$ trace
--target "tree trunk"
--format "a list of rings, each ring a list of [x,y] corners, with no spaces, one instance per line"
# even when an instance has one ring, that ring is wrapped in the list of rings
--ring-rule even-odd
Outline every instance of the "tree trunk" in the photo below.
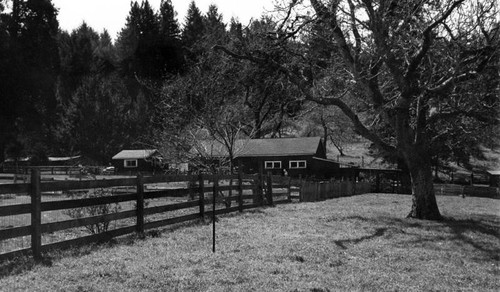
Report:
[[[442,218],[436,200],[434,190],[431,164],[429,155],[427,155],[426,151],[413,149],[414,150],[407,153],[406,158],[411,177],[412,197],[412,205],[411,210],[407,217],[430,220],[441,220]]]

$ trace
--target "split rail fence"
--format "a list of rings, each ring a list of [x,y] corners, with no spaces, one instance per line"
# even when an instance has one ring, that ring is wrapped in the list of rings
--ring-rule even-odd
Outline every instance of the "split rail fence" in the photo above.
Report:
[[[147,230],[184,222],[202,219],[207,216],[238,212],[248,209],[291,202],[293,198],[308,202],[369,192],[370,188],[369,183],[337,182],[310,182],[278,176],[265,175],[207,175],[143,177],[95,180],[41,181],[40,170],[34,169],[31,173],[30,182],[21,184],[0,184],[0,261],[23,255],[31,255],[36,259],[40,259],[42,254],[50,250],[67,248],[73,246],[108,241],[113,238],[134,233],[141,235]],[[89,207],[94,213],[83,213],[73,212],[73,216],[67,215],[75,210],[82,210]],[[95,232],[88,227],[106,224],[106,227]],[[95,196],[85,196],[92,192],[107,195]],[[99,208],[112,205],[120,208]],[[21,225],[18,218],[25,218]],[[12,219],[14,223],[10,224],[7,219]],[[21,245],[15,243],[21,241]]]
[[[291,179],[271,176],[245,175],[209,175],[146,177],[138,176],[134,178],[98,180],[41,182],[39,169],[31,172],[31,182],[22,184],[0,184],[0,192],[15,201],[17,196],[25,196],[24,202],[0,206],[0,219],[10,216],[11,218],[24,216],[29,225],[19,226],[0,225],[0,261],[18,256],[30,254],[36,259],[40,259],[42,254],[48,250],[67,248],[71,246],[106,241],[112,238],[133,233],[143,234],[145,230],[203,218],[208,215],[236,212],[267,205],[272,205],[290,202],[293,190]],[[117,204],[130,208],[121,208],[111,212],[88,217],[59,217],[66,219],[61,221],[47,222],[46,217],[50,217],[55,213],[62,213],[68,210],[90,207],[110,205]],[[18,238],[30,238],[29,247],[4,252],[1,248],[6,241]],[[84,229],[96,224],[107,224],[121,220],[122,224],[116,224],[114,229],[89,235]],[[92,189],[114,189],[111,195],[98,197],[77,197]],[[75,229],[81,231],[74,238],[50,242],[56,233]],[[168,218],[159,216],[169,214]]]

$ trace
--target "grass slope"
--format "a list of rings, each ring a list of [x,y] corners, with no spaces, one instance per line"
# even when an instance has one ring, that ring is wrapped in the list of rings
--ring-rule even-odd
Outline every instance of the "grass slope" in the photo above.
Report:
[[[217,222],[217,253],[211,253],[211,224],[194,224],[148,236],[145,240],[133,239],[117,244],[107,245],[54,255],[45,265],[24,264],[25,270],[7,273],[8,263],[2,266],[4,276],[0,280],[0,287],[6,291],[260,291],[333,291],[360,290],[383,291],[402,290],[406,291],[445,290],[498,291],[500,287],[500,233],[500,201],[481,198],[438,197],[442,213],[450,219],[442,222],[430,222],[404,218],[410,205],[411,196],[369,194],[314,203],[289,204],[223,217]]]

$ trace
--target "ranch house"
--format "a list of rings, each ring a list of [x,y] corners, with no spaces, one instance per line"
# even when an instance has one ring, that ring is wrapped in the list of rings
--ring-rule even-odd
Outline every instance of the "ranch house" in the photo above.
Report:
[[[263,173],[271,173],[277,175],[288,175],[294,177],[300,176],[305,177],[329,178],[337,175],[339,171],[339,164],[326,158],[326,151],[320,137],[302,137],[300,138],[249,139],[241,139],[236,141],[233,146],[233,165],[242,167],[242,173],[251,174],[258,173],[260,169]],[[198,153],[207,157],[211,157],[213,161],[221,161],[228,160],[229,155],[226,147],[220,143],[213,141],[204,141],[198,146],[193,148],[192,152]]]
[[[112,157],[112,165],[114,166],[117,173],[133,174],[142,173],[154,173],[161,170],[163,165],[163,158],[161,154],[158,150],[154,149],[142,149],[138,150],[123,150],[118,153]]]
[[[242,169],[244,173],[258,173],[260,168],[266,173],[281,175],[285,174],[294,177],[331,177],[339,170],[339,164],[326,158],[326,151],[320,137],[302,137],[300,138],[258,139],[243,140],[236,151],[235,160],[235,165],[241,165]]]

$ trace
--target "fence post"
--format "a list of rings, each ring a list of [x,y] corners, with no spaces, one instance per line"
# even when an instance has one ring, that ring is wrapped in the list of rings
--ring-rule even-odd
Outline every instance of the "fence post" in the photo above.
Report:
[[[352,193],[353,197],[355,195],[357,195],[357,188],[356,190],[357,184],[357,177],[355,174],[353,177]]]
[[[267,190],[266,194],[268,205],[273,206],[273,200],[272,183],[272,175],[269,171],[268,173],[267,178]]]
[[[304,188],[302,179],[302,175],[300,173],[299,175],[299,202],[303,202],[303,188]]]
[[[204,181],[201,171],[198,176],[199,186],[199,200],[200,216],[203,220],[205,215],[205,210],[204,205],[205,207],[204,196]]]
[[[315,186],[315,190],[314,199],[315,203],[316,201],[320,201],[322,199],[320,195],[321,191],[320,193],[321,183],[319,182],[314,182]]]
[[[32,169],[31,176],[31,245],[34,259],[37,261],[41,260],[41,200],[40,169]]]
[[[243,212],[243,186],[242,175],[241,162],[240,165],[238,169],[238,198],[239,212]]]
[[[264,184],[263,169],[263,165],[261,164],[259,165],[258,184],[258,201],[260,206],[262,206],[264,203],[264,198],[263,190]]]
[[[139,173],[137,176],[137,201],[136,205],[137,219],[136,232],[140,235],[138,236],[142,236],[144,232],[144,186],[142,178],[142,174]]]
[[[212,214],[213,236],[213,246],[212,250],[214,254],[215,253],[216,237],[216,229],[215,227],[216,217],[215,213],[216,209],[216,197],[218,192],[218,188],[219,178],[217,175],[214,175],[213,188],[213,201]]]
[[[189,198],[190,200],[194,200],[195,196],[194,189],[194,185],[195,187],[196,181],[193,179],[188,179],[187,184],[187,186],[189,194]]]
[[[292,186],[291,181],[291,177],[289,177],[288,180],[288,192],[287,196],[288,202],[291,202],[292,200],[292,194],[291,196],[292,191],[291,190]]]

